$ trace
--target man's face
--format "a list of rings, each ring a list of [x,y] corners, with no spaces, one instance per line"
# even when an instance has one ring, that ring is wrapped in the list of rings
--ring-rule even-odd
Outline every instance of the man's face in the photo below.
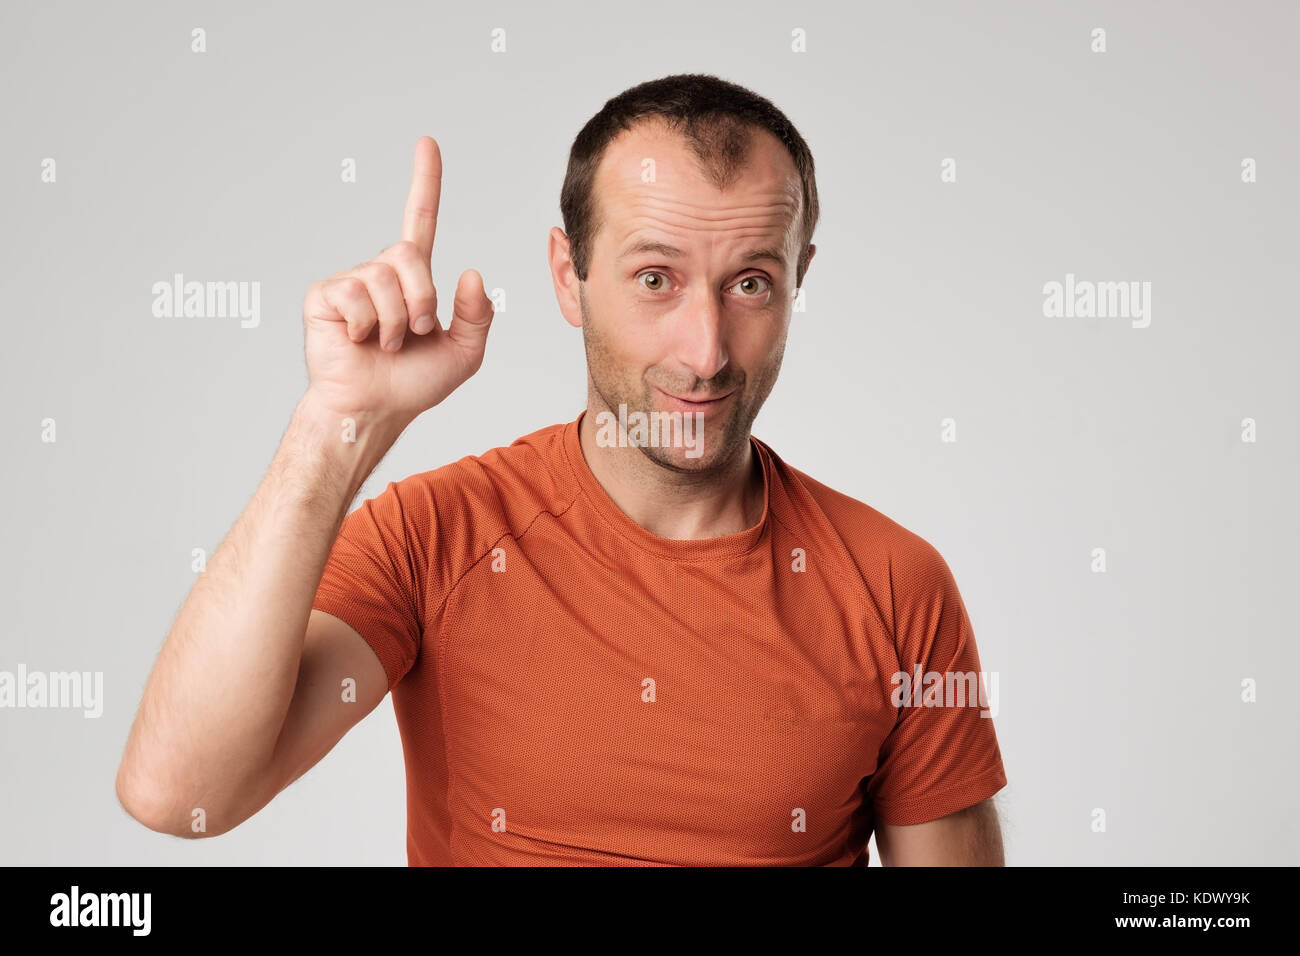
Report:
[[[595,190],[599,226],[592,243],[587,282],[580,284],[578,300],[591,383],[606,411],[653,414],[677,412],[702,426],[691,447],[681,442],[640,448],[653,461],[675,471],[702,473],[723,468],[744,452],[753,421],[772,388],[781,365],[795,289],[795,267],[800,248],[801,183],[792,159],[777,139],[765,131],[755,131],[745,166],[727,192],[719,191],[699,169],[684,140],[657,122],[641,123],[609,145],[597,172]]]

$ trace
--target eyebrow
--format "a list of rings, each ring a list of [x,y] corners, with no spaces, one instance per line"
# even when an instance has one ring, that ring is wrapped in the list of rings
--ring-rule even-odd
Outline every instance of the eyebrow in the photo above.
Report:
[[[685,255],[680,249],[665,243],[647,239],[642,239],[628,247],[617,257],[620,261],[637,254],[650,253],[661,255],[667,258],[679,258]],[[779,249],[765,247],[751,250],[742,257],[743,262],[751,262],[769,260],[783,266],[786,262]]]

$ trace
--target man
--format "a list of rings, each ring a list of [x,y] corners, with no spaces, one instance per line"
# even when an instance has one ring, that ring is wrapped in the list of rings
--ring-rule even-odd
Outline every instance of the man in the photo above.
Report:
[[[1001,836],[990,798],[1007,782],[991,719],[976,706],[898,690],[912,677],[980,673],[975,638],[950,570],[934,548],[883,515],[790,467],[749,431],[778,374],[795,296],[813,259],[817,198],[811,154],[791,123],[767,99],[708,75],[679,75],[637,86],[608,102],[575,139],[561,201],[566,231],[551,230],[549,259],[561,313],[583,332],[589,370],[587,408],[574,422],[542,428],[505,446],[396,482],[348,515],[349,502],[403,429],[479,369],[493,312],[477,272],[460,276],[448,329],[439,324],[431,268],[441,184],[441,155],[433,139],[420,139],[400,242],[372,261],[312,285],[304,306],[308,386],[266,478],[190,593],[154,668],[117,778],[118,796],[131,814],[152,829],[190,837],[200,808],[208,836],[236,827],[312,766],[391,689],[406,758],[410,864],[864,865],[873,829],[884,864],[1002,864]]]

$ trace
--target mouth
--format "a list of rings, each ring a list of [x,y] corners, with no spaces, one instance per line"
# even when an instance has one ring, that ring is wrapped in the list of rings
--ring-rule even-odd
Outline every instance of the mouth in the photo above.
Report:
[[[689,399],[676,396],[657,388],[656,389],[670,408],[677,411],[707,413],[719,408],[734,395],[734,390],[723,395],[705,399]]]

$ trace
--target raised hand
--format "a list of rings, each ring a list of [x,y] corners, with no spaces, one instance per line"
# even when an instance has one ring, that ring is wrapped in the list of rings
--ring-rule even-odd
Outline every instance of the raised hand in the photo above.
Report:
[[[319,404],[343,416],[359,413],[380,413],[408,421],[439,403],[480,368],[494,311],[477,270],[462,272],[454,295],[450,327],[444,330],[437,317],[438,297],[433,283],[431,263],[440,200],[442,165],[438,144],[430,137],[421,137],[416,144],[413,175],[402,223],[401,239],[372,260],[312,284],[304,301],[305,350],[311,391]]]

